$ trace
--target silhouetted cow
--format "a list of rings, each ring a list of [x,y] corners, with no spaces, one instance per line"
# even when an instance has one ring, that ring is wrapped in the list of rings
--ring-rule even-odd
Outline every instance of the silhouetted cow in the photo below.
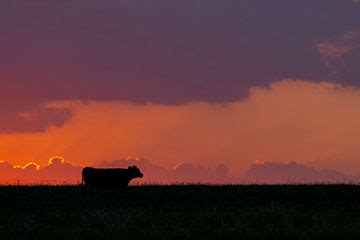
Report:
[[[112,189],[115,191],[119,191],[125,189],[133,178],[141,178],[144,176],[139,169],[135,166],[130,166],[126,169],[118,168],[111,168],[107,169],[103,168],[99,168],[85,167],[82,171],[82,184],[84,189],[92,189],[96,188],[103,189]]]

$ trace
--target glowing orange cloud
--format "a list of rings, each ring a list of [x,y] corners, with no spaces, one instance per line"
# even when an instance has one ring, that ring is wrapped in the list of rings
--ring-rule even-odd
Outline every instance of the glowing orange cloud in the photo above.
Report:
[[[202,164],[213,168],[222,163],[227,165],[231,174],[237,176],[241,174],[258,159],[274,162],[285,162],[294,161],[324,168],[333,168],[351,173],[360,169],[358,145],[360,110],[360,89],[325,82],[317,83],[301,80],[286,80],[273,83],[270,87],[255,87],[250,90],[250,95],[247,99],[225,104],[215,104],[199,102],[192,102],[181,105],[169,106],[148,103],[143,105],[117,101],[95,102],[61,102],[51,103],[60,107],[70,105],[78,114],[62,128],[53,128],[44,133],[32,134],[0,134],[0,158],[16,165],[24,165],[30,162],[35,162],[42,166],[48,164],[47,158],[57,153],[77,165],[95,165],[105,160],[114,160],[127,156],[139,156],[151,160],[154,164],[170,169],[180,163],[189,162],[195,164]]]
[[[25,170],[26,169],[31,169],[40,170],[40,165],[37,164],[33,162],[31,162],[27,163],[27,164],[23,166],[18,166],[20,165],[14,166],[15,170],[16,168]]]
[[[22,166],[20,165],[16,165],[14,166],[9,163],[5,161],[0,161],[0,183],[11,184],[34,184],[32,183],[41,184],[60,184],[65,183],[70,184],[79,182],[80,178],[81,171],[81,167],[80,167],[68,162],[65,162],[62,157],[57,156],[50,159],[48,164],[42,167],[36,163],[30,162]]]

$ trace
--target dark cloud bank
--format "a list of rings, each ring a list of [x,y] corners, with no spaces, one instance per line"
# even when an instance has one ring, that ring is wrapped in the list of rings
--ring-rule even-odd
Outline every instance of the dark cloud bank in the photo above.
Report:
[[[233,184],[295,184],[318,183],[360,183],[360,173],[355,175],[350,175],[337,171],[328,169],[318,170],[295,162],[285,163],[257,162],[247,170],[243,176],[230,176],[228,166],[220,164],[214,168],[209,168],[202,165],[196,165],[189,163],[183,163],[178,165],[172,169],[168,169],[155,165],[144,159],[132,158],[128,158],[115,161],[104,161],[93,167],[110,168],[116,167],[125,168],[134,165],[138,166],[144,174],[144,178],[140,180],[136,180],[132,183],[150,184],[187,183]],[[25,166],[13,166],[6,162],[0,162],[0,183],[5,184],[77,184],[81,183],[81,167],[74,165],[60,157],[51,158],[48,165],[44,167],[40,167],[35,163],[30,163]]]
[[[1,107],[0,129],[0,133],[30,133],[43,132],[47,129],[51,127],[61,127],[72,118],[73,114],[72,109],[68,108],[63,108],[47,107],[42,104],[38,104],[28,109],[27,108],[23,109],[26,111],[13,110],[7,110]]]
[[[49,109],[42,106],[46,102],[75,99],[84,100],[124,100],[139,103],[182,104],[190,101],[229,102],[245,98],[250,87],[267,85],[274,81],[286,78],[306,79],[315,81],[326,80],[352,85],[359,85],[359,39],[354,37],[349,40],[349,32],[359,27],[360,17],[360,5],[350,1],[297,1],[279,0],[275,2],[266,1],[208,0],[188,1],[160,0],[148,1],[111,0],[102,2],[94,0],[63,1],[27,0],[11,1],[0,1],[1,30],[0,45],[0,95],[1,109],[0,132],[40,132],[51,126],[61,126],[72,117],[68,109]],[[16,114],[29,111],[37,112],[38,117],[30,120]]]

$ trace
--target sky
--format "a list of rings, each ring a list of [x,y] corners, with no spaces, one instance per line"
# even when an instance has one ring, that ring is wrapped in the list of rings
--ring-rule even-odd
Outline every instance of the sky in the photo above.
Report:
[[[316,169],[331,169],[355,176],[360,169],[359,135],[360,131],[360,67],[360,2],[355,0],[303,1],[274,0],[266,2],[258,0],[235,1],[193,0],[186,1],[163,0],[145,1],[115,0],[98,1],[92,0],[57,1],[35,0],[5,0],[0,2],[0,155],[1,165],[8,167],[6,178],[18,178],[18,170],[30,167],[36,172],[52,165],[49,159],[60,159],[57,166],[67,163],[78,168],[85,166],[101,166],[105,162],[117,163],[120,159],[125,168],[126,159],[140,159],[171,172],[190,166],[198,170],[188,170],[194,177],[201,172],[215,176],[219,166],[226,166],[227,174],[235,177],[242,176],[259,161],[277,165],[293,162]]]

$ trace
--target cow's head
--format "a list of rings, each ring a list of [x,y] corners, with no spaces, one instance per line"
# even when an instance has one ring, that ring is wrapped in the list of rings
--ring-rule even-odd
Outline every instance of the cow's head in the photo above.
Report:
[[[128,169],[130,173],[130,176],[133,178],[142,178],[143,176],[143,175],[140,170],[140,169],[135,166],[129,166]]]

